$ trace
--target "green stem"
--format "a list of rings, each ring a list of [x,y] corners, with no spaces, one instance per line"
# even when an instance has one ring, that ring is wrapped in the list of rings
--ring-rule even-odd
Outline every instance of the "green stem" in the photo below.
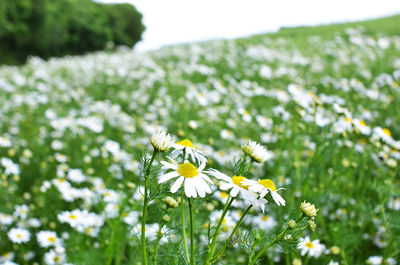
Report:
[[[281,233],[274,238],[271,242],[258,252],[256,256],[254,258],[250,259],[248,265],[253,265],[266,250],[277,242],[281,240],[284,236],[288,230],[293,230],[293,228],[290,228],[288,225]],[[297,224],[302,218],[305,218],[305,215],[302,213],[298,219],[296,221]]]
[[[156,265],[158,262],[158,249],[160,241],[162,237],[162,229],[163,225],[162,223],[159,227],[159,229],[157,235],[157,239],[156,244],[154,249],[153,264],[154,265]]]
[[[182,236],[184,244],[185,254],[187,264],[189,261],[189,257],[187,244],[186,237],[185,225],[184,208],[184,191],[185,190],[181,189],[181,214],[182,232]]]
[[[252,205],[250,205],[245,211],[235,226],[228,239],[225,245],[224,250],[226,249],[226,248],[230,243],[232,239],[232,238],[237,230],[239,226],[240,226],[244,219],[244,218],[250,210],[252,207]]]
[[[150,170],[153,162],[158,152],[155,148],[153,154],[145,173],[145,182],[144,199],[142,215],[141,226],[141,236],[142,252],[142,256],[144,265],[148,264],[147,260],[146,245],[146,237],[145,233],[146,227],[147,208],[149,203],[148,191]]]
[[[223,220],[231,204],[233,203],[234,199],[229,195],[228,197],[221,216],[217,225],[210,248],[209,249],[206,260],[204,264],[212,264],[211,259],[213,258],[215,251],[217,241],[219,233],[219,231],[223,222]]]
[[[252,259],[249,261],[248,265],[253,265],[266,250],[280,240],[284,236],[288,229],[289,228],[285,228],[279,235],[274,238],[271,242],[258,252],[256,256]]]
[[[194,229],[193,214],[192,203],[191,198],[188,198],[189,207],[190,219],[190,230],[191,248],[191,254],[190,259],[191,265],[194,265],[194,248],[195,250],[194,241]]]
[[[250,205],[245,211],[239,220],[236,224],[228,239],[225,244],[221,252],[219,253],[224,253],[224,252],[229,246],[235,233],[243,221],[245,216],[249,212],[252,207],[252,205]],[[215,262],[214,258],[209,264],[211,264]]]

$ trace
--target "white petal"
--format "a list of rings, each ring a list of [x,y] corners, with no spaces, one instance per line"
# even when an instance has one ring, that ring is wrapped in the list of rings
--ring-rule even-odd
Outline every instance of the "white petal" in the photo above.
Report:
[[[204,173],[207,173],[217,178],[217,179],[221,179],[227,182],[231,182],[231,178],[225,174],[214,169],[210,169],[209,171],[204,171]]]
[[[196,190],[194,186],[193,181],[190,179],[185,179],[184,185],[185,191],[185,193],[187,197],[191,197],[196,198],[197,196]]]
[[[207,175],[200,173],[199,172],[199,177],[200,177],[211,184],[215,184],[214,183]]]
[[[201,198],[204,198],[205,196],[205,192],[204,185],[207,186],[207,184],[200,178],[194,178],[193,181],[195,187],[197,192]]]
[[[206,162],[202,162],[198,169],[199,173],[200,172],[205,168],[206,164]]]
[[[178,149],[176,150],[181,150],[185,148],[185,146],[178,144],[173,144],[173,148]]]
[[[278,206],[282,206],[281,205],[285,206],[285,200],[276,192],[271,192],[272,197]]]
[[[177,171],[174,171],[170,172],[161,176],[160,177],[158,183],[163,183],[175,177],[179,176],[179,173]]]
[[[173,169],[175,170],[179,167],[176,165],[165,161],[161,161],[160,163],[164,166],[161,168],[166,169]]]
[[[236,197],[237,196],[239,192],[239,188],[233,188],[230,193],[230,194],[232,197]]]
[[[235,187],[235,185],[230,183],[226,183],[221,185],[220,184],[220,189],[223,190],[228,190],[234,187]]]
[[[184,180],[184,177],[182,176],[180,177],[179,177],[171,187],[170,191],[173,193],[175,193],[181,186]]]
[[[270,190],[265,188],[261,190],[260,197],[263,198],[268,194],[269,191]]]
[[[191,186],[192,197],[195,198],[196,198],[198,194],[195,187],[196,183],[195,185],[194,179],[190,179],[189,186]]]

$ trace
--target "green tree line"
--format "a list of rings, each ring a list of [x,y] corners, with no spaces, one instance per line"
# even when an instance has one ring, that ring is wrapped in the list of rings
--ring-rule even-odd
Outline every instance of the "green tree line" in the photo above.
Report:
[[[139,41],[145,28],[142,22],[142,15],[131,4],[102,4],[89,0],[0,0],[0,63],[23,63],[29,55],[35,55],[45,59],[54,56],[60,56],[68,54],[80,54],[91,51],[102,50],[111,42],[115,45],[124,45],[132,47]]]

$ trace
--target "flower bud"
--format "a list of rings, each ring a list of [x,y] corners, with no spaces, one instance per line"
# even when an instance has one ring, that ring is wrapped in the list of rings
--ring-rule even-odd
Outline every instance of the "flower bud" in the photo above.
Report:
[[[156,151],[157,150],[163,152],[168,151],[173,144],[173,141],[171,136],[164,131],[162,131],[160,130],[153,134],[150,139],[150,142]]]
[[[314,217],[316,216],[319,209],[317,209],[316,210],[315,205],[309,203],[305,201],[302,204],[301,202],[300,208],[304,214],[310,217]]]
[[[296,225],[296,221],[292,219],[290,221],[289,219],[288,226],[293,229]]]
[[[164,200],[166,204],[170,207],[174,208],[178,207],[179,203],[173,198],[171,196],[167,196]]]
[[[313,230],[313,233],[316,229],[316,224],[314,220],[310,220],[309,219],[308,224],[312,232]]]

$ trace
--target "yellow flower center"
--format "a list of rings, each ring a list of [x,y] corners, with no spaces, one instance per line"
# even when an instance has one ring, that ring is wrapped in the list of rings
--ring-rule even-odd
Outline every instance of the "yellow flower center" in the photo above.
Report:
[[[198,175],[198,172],[196,168],[193,164],[189,163],[186,163],[182,164],[178,167],[177,172],[182,176],[186,178],[192,178]]]
[[[365,122],[361,120],[360,122],[359,122],[361,126],[366,126],[366,123]]]
[[[221,192],[221,194],[220,194],[222,198],[225,198],[229,195],[225,192]]]
[[[310,249],[314,248],[314,246],[312,242],[307,242],[305,245],[306,247]]]
[[[78,218],[74,215],[72,214],[70,214],[69,217],[70,219],[74,219],[74,220]]]
[[[346,117],[344,119],[345,122],[351,122],[352,120],[350,118]]]
[[[262,218],[263,221],[267,221],[269,218],[269,216],[265,215],[263,215]]]
[[[54,237],[49,237],[48,240],[49,242],[53,242],[53,244],[56,240],[56,238]]]
[[[268,179],[262,179],[264,180],[260,180],[257,182],[266,188],[268,188],[272,190],[272,191],[276,191],[276,188],[272,180]]]
[[[22,235],[18,234],[17,237],[18,238],[22,238]]]
[[[383,132],[389,136],[391,136],[391,133],[389,129],[385,128],[384,127]]]
[[[242,176],[233,176],[232,178],[232,182],[238,186],[247,190],[249,186],[246,186],[242,184],[243,181],[247,179],[248,178],[246,178]]]
[[[60,263],[60,257],[57,256],[53,258],[54,261],[58,263],[59,261]]]
[[[186,147],[194,148],[194,147],[191,141],[187,139],[185,139],[179,142],[177,142],[177,144],[182,145]]]

